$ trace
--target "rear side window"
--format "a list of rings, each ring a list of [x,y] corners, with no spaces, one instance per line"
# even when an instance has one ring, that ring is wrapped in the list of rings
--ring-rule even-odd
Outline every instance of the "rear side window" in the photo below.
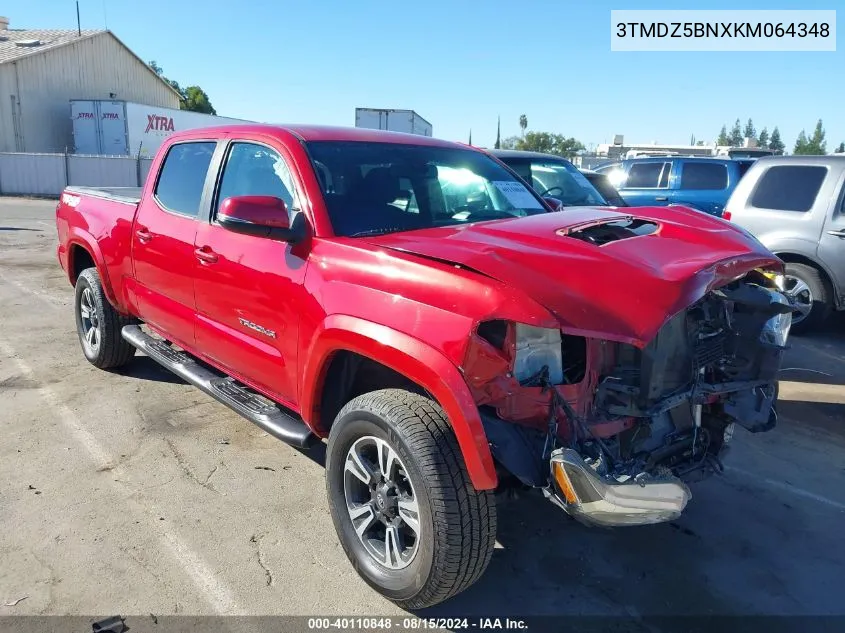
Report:
[[[664,188],[668,186],[668,179],[671,163],[653,162],[646,163],[636,163],[631,166],[628,172],[627,179],[624,186],[630,188]]]
[[[182,215],[193,217],[198,216],[206,176],[216,145],[213,141],[174,144],[169,150],[162,166],[155,191],[156,199],[169,211]]]
[[[683,163],[680,185],[680,189],[685,190],[724,190],[727,186],[727,169],[725,165],[716,163],[692,162]]]
[[[766,171],[758,183],[751,199],[751,205],[756,208],[804,212],[809,211],[812,207],[827,173],[827,168],[823,166],[773,166]]]

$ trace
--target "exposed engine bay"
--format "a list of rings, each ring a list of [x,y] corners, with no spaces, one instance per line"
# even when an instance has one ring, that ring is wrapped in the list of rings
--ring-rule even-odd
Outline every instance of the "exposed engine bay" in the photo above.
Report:
[[[471,340],[464,371],[481,415],[493,455],[505,478],[540,489],[569,513],[590,524],[615,525],[659,522],[677,517],[691,496],[687,484],[722,470],[722,460],[737,424],[752,432],[768,431],[776,425],[777,378],[789,331],[792,307],[773,282],[774,276],[757,271],[717,289],[669,319],[642,349],[630,344],[586,338],[561,331],[498,320],[482,322]]]

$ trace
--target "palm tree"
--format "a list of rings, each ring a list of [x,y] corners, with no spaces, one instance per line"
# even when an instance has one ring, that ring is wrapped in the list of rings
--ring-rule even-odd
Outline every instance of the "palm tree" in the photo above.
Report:
[[[521,114],[519,118],[519,125],[522,131],[522,136],[524,137],[525,132],[527,128],[527,117],[525,114]]]

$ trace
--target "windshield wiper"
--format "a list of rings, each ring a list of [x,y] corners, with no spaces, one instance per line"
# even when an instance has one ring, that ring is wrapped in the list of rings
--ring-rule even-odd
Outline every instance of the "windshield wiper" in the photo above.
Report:
[[[349,237],[369,236],[385,234],[395,232],[402,229],[386,229],[382,228],[380,229],[372,229],[364,231],[357,232],[353,234],[349,235]]]

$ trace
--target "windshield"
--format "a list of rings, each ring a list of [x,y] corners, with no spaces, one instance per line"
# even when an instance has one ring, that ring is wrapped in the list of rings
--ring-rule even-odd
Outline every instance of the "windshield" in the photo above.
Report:
[[[315,141],[305,143],[315,168],[335,234],[353,237],[532,215],[547,212],[541,201],[522,183],[500,165],[482,153],[473,150],[387,143]]]
[[[525,158],[499,158],[504,162],[527,182],[531,183],[536,192],[540,195],[559,199],[566,206],[589,206],[593,205],[604,206],[609,204],[579,170],[569,162],[561,159]]]

